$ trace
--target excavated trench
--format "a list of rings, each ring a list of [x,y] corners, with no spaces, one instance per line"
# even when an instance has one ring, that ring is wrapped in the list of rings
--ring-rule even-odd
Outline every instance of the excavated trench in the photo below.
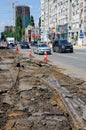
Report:
[[[86,103],[86,82],[79,79],[71,78],[67,76],[62,73],[62,69],[44,62],[36,60],[33,56],[33,58],[25,57],[21,54],[18,54],[13,51],[9,50],[0,50],[0,130],[85,130],[86,126],[85,125],[86,121],[82,117],[83,112],[82,110]]]

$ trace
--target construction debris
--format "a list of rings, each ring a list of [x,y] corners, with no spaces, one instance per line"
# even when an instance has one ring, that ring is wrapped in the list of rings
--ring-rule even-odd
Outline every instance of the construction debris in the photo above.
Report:
[[[82,80],[78,79],[73,79],[68,76],[64,75],[59,68],[56,67],[47,63],[38,61],[33,58],[25,57],[20,54],[10,50],[0,50],[0,103],[0,130],[53,130],[83,130],[86,128],[85,123],[86,125],[86,120],[83,119],[83,109],[86,103],[86,85]],[[82,84],[79,83],[81,82]]]

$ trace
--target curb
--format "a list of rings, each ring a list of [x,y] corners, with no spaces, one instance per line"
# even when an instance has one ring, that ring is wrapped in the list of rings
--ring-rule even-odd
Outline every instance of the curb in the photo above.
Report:
[[[76,49],[86,49],[86,46],[83,46],[80,45],[76,46],[72,46]]]

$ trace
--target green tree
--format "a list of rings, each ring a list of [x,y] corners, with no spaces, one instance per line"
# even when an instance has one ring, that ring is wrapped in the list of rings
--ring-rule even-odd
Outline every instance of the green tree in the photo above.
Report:
[[[4,41],[5,41],[5,37],[4,32],[1,32],[1,40]]]
[[[39,17],[39,20],[38,25],[40,29],[41,26],[41,17]]]
[[[35,25],[33,16],[30,16],[30,25],[34,27]]]
[[[7,37],[15,37],[15,32],[11,29],[9,30],[7,30],[3,32],[1,32],[1,40],[4,40],[5,41]]]
[[[20,16],[19,15],[16,19],[15,32],[16,39],[19,40],[22,38],[22,21]]]

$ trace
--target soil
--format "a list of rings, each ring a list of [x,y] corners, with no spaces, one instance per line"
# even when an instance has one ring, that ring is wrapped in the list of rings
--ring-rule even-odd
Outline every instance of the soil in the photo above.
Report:
[[[67,92],[67,97],[77,99],[81,102],[82,106],[86,105],[86,82],[80,79],[76,78],[70,77],[62,73],[63,70],[57,66],[52,65],[45,62],[42,62],[33,58],[25,57],[24,58],[23,54],[19,54],[11,50],[1,49],[0,50],[0,130],[74,130],[76,129],[70,115],[69,114],[66,109],[64,103],[63,103],[59,93],[59,84],[62,89],[60,92],[64,91]],[[82,115],[82,111],[81,107],[76,106],[77,112],[81,117]],[[57,82],[57,84],[55,84],[55,79]],[[86,122],[85,120],[84,123]]]

